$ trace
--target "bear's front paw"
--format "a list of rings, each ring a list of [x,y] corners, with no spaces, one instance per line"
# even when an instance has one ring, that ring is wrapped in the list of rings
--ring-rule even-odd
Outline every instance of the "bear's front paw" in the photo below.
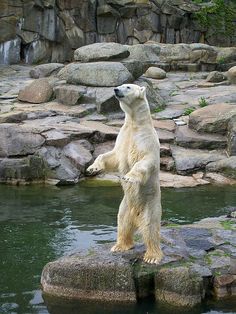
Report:
[[[136,183],[140,183],[140,181],[136,178],[132,176],[128,175],[126,175],[121,178],[124,182],[128,183],[132,183],[135,184]]]
[[[96,175],[102,172],[104,170],[95,165],[92,165],[90,166],[86,169],[86,175],[91,176]]]

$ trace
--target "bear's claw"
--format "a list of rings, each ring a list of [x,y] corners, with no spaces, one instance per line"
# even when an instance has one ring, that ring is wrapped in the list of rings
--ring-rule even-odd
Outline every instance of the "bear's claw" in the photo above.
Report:
[[[86,171],[86,175],[92,175],[90,176],[100,174],[102,171],[103,170],[96,167],[95,168],[91,168],[89,167]]]
[[[159,264],[163,256],[163,254],[161,253],[154,257],[149,255],[150,256],[144,256],[143,261],[150,264]]]
[[[121,252],[126,251],[134,247],[133,246],[133,245],[124,246],[118,245],[120,244],[116,244],[111,248],[111,252]]]

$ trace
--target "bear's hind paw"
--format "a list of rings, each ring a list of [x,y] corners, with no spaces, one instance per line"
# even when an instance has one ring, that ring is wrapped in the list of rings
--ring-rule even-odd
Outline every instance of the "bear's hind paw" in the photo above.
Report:
[[[134,247],[132,246],[134,245],[122,245],[116,244],[111,248],[111,252],[121,252],[126,251]]]
[[[144,261],[145,262],[151,264],[159,264],[163,256],[162,252],[161,254],[159,254],[155,256],[147,255],[145,254],[143,259]]]

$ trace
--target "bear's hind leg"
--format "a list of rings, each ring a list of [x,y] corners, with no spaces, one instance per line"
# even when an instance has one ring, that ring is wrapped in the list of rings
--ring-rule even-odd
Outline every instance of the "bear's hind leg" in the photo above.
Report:
[[[160,219],[159,214],[161,217],[161,213],[155,213],[157,214],[152,217],[144,218],[144,222],[142,224],[140,229],[143,236],[143,239],[146,246],[146,252],[143,259],[146,263],[157,264],[162,260],[163,254],[160,247]]]
[[[112,253],[113,252],[125,251],[131,249],[134,245],[133,240],[133,236],[135,229],[134,223],[127,205],[127,204],[124,197],[120,205],[118,215],[118,229],[117,242],[111,249]]]

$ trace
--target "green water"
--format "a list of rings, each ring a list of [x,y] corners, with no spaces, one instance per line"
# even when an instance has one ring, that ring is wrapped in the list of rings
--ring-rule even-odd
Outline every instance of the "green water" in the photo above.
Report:
[[[106,242],[115,240],[116,234],[116,215],[122,195],[120,187],[90,187],[81,184],[76,186],[63,188],[38,186],[28,187],[16,187],[0,185],[0,314],[22,314],[47,314],[96,313],[100,314],[105,313],[156,313],[167,314],[172,313],[173,309],[155,305],[152,301],[136,305],[122,305],[116,306],[97,304],[82,304],[71,305],[65,303],[52,305],[47,309],[42,299],[39,285],[42,268],[46,263],[72,251],[81,250]],[[180,189],[162,189],[163,219],[167,219],[177,223],[189,223],[205,217],[225,214],[229,208],[236,206],[236,187],[217,187],[207,186],[198,188]],[[190,311],[178,311],[174,308],[175,313],[207,313],[211,310],[215,310],[219,313],[236,313],[236,305],[231,302],[209,303]]]

